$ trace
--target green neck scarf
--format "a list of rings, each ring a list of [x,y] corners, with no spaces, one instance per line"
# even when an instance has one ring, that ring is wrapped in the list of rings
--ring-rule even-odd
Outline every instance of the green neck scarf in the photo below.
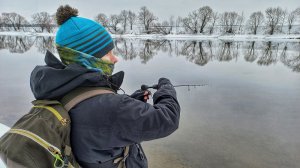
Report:
[[[60,46],[56,44],[57,50],[62,61],[66,65],[74,63],[78,64],[88,69],[98,72],[102,72],[103,74],[110,75],[112,74],[114,67],[114,63],[109,62],[85,53],[71,49],[66,47]]]

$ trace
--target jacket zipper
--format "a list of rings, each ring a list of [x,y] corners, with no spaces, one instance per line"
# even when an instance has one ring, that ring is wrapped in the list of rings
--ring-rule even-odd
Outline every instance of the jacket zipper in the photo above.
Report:
[[[63,168],[65,165],[64,160],[63,162],[61,151],[56,147],[46,141],[42,138],[35,134],[29,131],[21,129],[12,129],[8,132],[11,133],[18,134],[26,137],[32,140],[37,143],[45,149],[55,158],[54,167],[57,168]],[[55,166],[59,163],[56,161],[59,161],[61,166]],[[69,166],[72,167],[72,165]]]
[[[64,118],[60,115],[58,111],[53,108],[49,106],[32,106],[35,108],[44,108],[53,113],[58,120],[60,121],[63,126],[66,126],[69,122],[69,120],[65,118]]]
[[[25,136],[29,138],[37,143],[43,147],[54,156],[54,155],[58,154],[61,155],[61,151],[56,147],[52,145],[37,135],[29,131],[21,129],[12,129],[8,132],[13,133]]]

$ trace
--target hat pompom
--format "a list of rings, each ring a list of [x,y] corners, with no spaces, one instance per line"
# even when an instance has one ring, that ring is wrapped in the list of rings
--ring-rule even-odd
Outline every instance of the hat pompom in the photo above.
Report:
[[[69,5],[64,5],[66,6],[61,6],[57,9],[56,16],[57,24],[60,26],[61,25],[70,18],[74,16],[78,16],[78,10],[75,8],[70,7]]]

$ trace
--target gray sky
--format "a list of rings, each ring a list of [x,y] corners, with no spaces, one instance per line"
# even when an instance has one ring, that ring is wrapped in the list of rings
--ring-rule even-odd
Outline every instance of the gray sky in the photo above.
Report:
[[[279,6],[290,11],[300,6],[299,0],[129,0],[125,1],[125,0],[59,0],[50,0],[46,1],[40,0],[0,0],[0,13],[5,12],[15,12],[20,14],[30,20],[33,13],[45,11],[53,14],[56,10],[59,5],[69,4],[73,7],[79,9],[79,15],[85,17],[90,18],[94,18],[98,13],[113,14],[119,14],[122,9],[131,10],[138,12],[141,6],[146,6],[157,16],[162,20],[167,19],[172,15],[176,17],[179,16],[187,16],[189,12],[199,8],[206,5],[210,6],[213,10],[219,13],[226,11],[235,11],[240,13],[244,11],[245,16],[248,17],[252,12],[259,11],[263,11],[269,7],[275,7]]]

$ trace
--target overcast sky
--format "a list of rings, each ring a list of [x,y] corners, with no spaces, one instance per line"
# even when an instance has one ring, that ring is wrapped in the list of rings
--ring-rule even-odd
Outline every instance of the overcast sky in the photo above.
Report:
[[[300,6],[299,0],[45,0],[0,0],[0,13],[5,12],[15,12],[20,14],[30,20],[33,13],[45,11],[54,14],[58,6],[61,5],[68,4],[78,9],[79,11],[79,15],[84,17],[93,18],[99,13],[112,14],[119,14],[122,9],[130,10],[128,9],[138,12],[141,6],[146,6],[157,16],[162,20],[167,19],[171,16],[187,16],[189,12],[199,8],[200,7],[208,5],[215,11],[219,13],[226,11],[235,11],[240,13],[243,12],[247,18],[252,12],[259,11],[263,11],[269,7],[275,7],[279,6],[290,11],[295,9]]]

